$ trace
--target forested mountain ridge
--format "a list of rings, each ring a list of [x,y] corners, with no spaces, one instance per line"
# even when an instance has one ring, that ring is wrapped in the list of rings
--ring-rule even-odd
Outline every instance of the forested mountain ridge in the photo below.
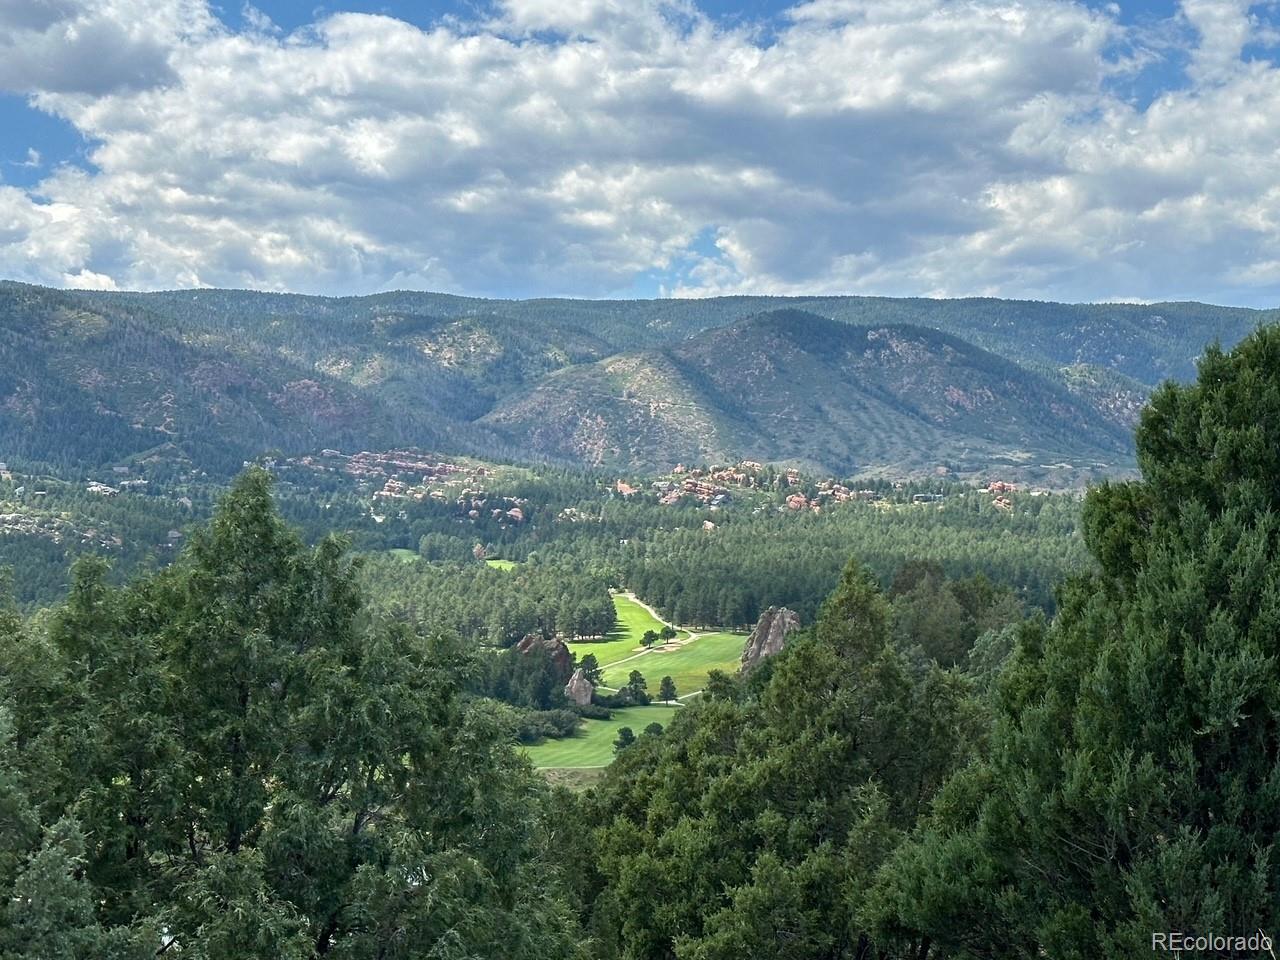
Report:
[[[77,298],[56,292],[6,285],[0,295],[0,434],[6,456],[69,466],[125,462],[173,444],[186,456],[214,469],[235,470],[243,460],[274,447],[314,446],[319,442],[358,442],[372,432],[355,425],[385,422],[387,412],[377,401],[346,384],[281,357],[183,336],[162,317],[133,310],[86,309]]]
[[[1034,456],[1081,457],[1113,463],[1126,458],[1128,430],[1057,382],[937,330],[906,326],[857,327],[799,310],[775,311],[707,331],[664,350],[622,355],[560,372],[484,418],[513,439],[524,436],[536,452],[601,464],[620,462],[650,467],[729,460],[738,456],[845,471],[884,467],[906,473],[928,457],[967,470],[1030,461]]]
[[[682,458],[768,457],[825,470],[931,471],[949,461],[965,465],[1064,458],[1116,468],[1131,462],[1126,434],[1151,388],[1164,377],[1187,378],[1205,341],[1232,344],[1275,313],[1195,304],[1069,305],[991,300],[730,297],[695,301],[495,301],[410,291],[341,299],[214,289],[140,294],[57,290],[0,282],[0,453],[64,466],[103,466],[159,448],[223,475],[267,449],[298,453],[326,446],[376,448],[402,444],[506,458],[556,457],[638,469]],[[849,324],[862,330],[911,327],[933,332],[926,383],[880,350],[852,367],[832,360]],[[549,415],[540,441],[530,450],[526,420]],[[755,369],[770,344],[779,349],[774,371]],[[999,403],[973,406],[974,389],[990,389]],[[816,409],[788,396],[797,390],[821,399]]]
[[[65,292],[91,305],[112,303],[144,309],[214,331],[236,323],[242,330],[255,328],[263,317],[304,321],[309,335],[367,324],[371,317],[398,314],[435,317],[510,317],[543,331],[554,324],[589,331],[612,346],[614,352],[666,344],[761,313],[782,309],[800,310],[859,325],[914,324],[948,332],[1020,362],[1058,366],[1080,363],[1108,367],[1140,382],[1154,384],[1167,377],[1191,379],[1195,360],[1207,342],[1235,343],[1257,327],[1280,321],[1280,311],[1218,306],[1193,302],[1138,304],[1068,304],[988,298],[941,299],[870,297],[793,297],[739,296],[697,299],[595,301],[561,299],[497,300],[408,291],[340,298],[230,290],[193,290],[152,293]]]

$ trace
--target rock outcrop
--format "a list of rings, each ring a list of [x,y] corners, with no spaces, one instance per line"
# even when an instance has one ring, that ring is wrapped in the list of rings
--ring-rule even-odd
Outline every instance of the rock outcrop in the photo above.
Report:
[[[594,685],[587,678],[582,668],[578,668],[574,672],[564,690],[565,697],[572,703],[578,706],[585,706],[591,703],[595,689]]]
[[[516,647],[517,652],[523,655],[528,655],[537,650],[543,650],[550,656],[558,673],[562,676],[568,676],[573,670],[573,657],[567,645],[560,639],[553,637],[546,637],[540,634],[532,633],[523,638]]]
[[[747,672],[762,660],[781,651],[785,645],[787,636],[801,625],[798,615],[790,609],[771,606],[763,612],[745,644],[741,659],[740,672]]]

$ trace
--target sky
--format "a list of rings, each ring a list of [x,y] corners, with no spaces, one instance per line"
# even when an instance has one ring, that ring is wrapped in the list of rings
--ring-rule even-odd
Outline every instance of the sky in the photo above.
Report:
[[[412,288],[493,297],[621,297],[848,294],[1005,297],[1070,301],[1191,299],[1252,306],[1280,306],[1280,8],[1238,0],[1156,0],[1124,4],[1047,0],[496,0],[212,3],[205,0],[0,0],[0,278],[92,289],[248,288],[339,295]]]

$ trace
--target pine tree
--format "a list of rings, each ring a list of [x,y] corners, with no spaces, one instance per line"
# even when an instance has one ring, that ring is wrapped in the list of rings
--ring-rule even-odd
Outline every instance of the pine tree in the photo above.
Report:
[[[660,680],[659,699],[666,703],[670,702],[677,699],[677,692],[675,684],[671,676],[665,676]]]
[[[602,682],[603,676],[602,670],[595,655],[588,653],[581,658],[577,664],[578,668],[582,670],[586,679],[595,686],[599,686]]]
[[[600,854],[601,885],[590,908],[604,956],[631,960],[675,956],[700,960],[866,958],[872,945],[861,915],[872,878],[946,774],[963,761],[975,727],[964,680],[931,667],[921,676],[890,644],[888,605],[864,567],[850,562],[816,629],[795,635],[784,650],[741,681],[717,675],[713,693],[675,712],[660,737],[641,737],[622,751],[585,804]],[[663,892],[658,903],[651,892],[657,883]]]

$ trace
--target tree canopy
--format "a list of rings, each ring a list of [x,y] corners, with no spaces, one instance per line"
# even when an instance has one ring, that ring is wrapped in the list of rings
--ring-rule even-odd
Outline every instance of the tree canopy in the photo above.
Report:
[[[9,921],[0,939],[1,956],[172,956],[208,958],[575,956],[578,943],[550,846],[555,828],[545,817],[546,791],[510,747],[511,734],[496,711],[461,697],[470,662],[454,644],[367,617],[342,543],[330,538],[309,549],[275,514],[266,474],[251,470],[236,483],[214,517],[170,568],[117,589],[106,584],[100,562],[79,566],[72,591],[43,634],[24,630],[12,616],[1,626],[7,719],[0,735],[0,880]]]
[[[1096,488],[1086,504],[1086,539],[1101,568],[1064,586],[1060,614],[1050,628],[1025,630],[1000,681],[990,751],[946,785],[927,825],[882,870],[875,915],[886,943],[932,941],[937,955],[956,958],[1075,957],[1131,958],[1150,951],[1153,931],[1184,931],[1238,935],[1277,930],[1280,915],[1280,862],[1273,847],[1280,828],[1280,658],[1280,329],[1260,330],[1230,353],[1208,349],[1195,384],[1165,386],[1154,396],[1137,432],[1142,481]]]

